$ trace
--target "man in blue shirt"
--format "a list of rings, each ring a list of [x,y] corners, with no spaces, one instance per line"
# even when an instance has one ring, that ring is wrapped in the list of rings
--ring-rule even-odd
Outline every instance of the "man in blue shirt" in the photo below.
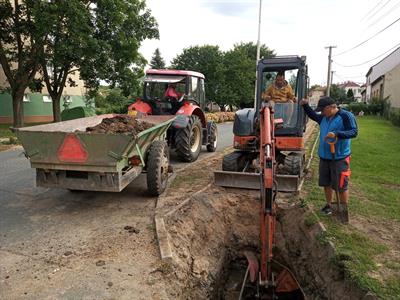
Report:
[[[350,167],[351,143],[350,139],[356,137],[358,133],[357,123],[353,114],[345,110],[338,107],[335,100],[329,97],[321,97],[315,111],[309,106],[307,98],[300,102],[309,118],[318,123],[320,127],[320,136],[318,153],[320,158],[319,171],[319,186],[323,186],[327,203],[321,210],[326,214],[332,214],[332,209],[331,205],[333,197],[334,191],[338,186],[340,202],[347,205],[349,199],[348,184],[351,172]],[[335,146],[335,155],[333,158],[328,141],[337,139]],[[317,115],[316,111],[322,113]]]

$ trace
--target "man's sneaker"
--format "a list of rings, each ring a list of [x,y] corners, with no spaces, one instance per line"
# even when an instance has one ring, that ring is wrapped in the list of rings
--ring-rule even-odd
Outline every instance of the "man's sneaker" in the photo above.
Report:
[[[332,213],[332,209],[330,205],[328,204],[326,204],[321,210],[321,212],[327,215],[333,214]]]

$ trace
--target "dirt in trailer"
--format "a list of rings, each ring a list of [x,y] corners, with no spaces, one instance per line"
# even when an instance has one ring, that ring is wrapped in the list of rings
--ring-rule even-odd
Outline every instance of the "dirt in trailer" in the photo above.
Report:
[[[101,123],[95,126],[86,128],[86,132],[93,133],[127,133],[131,134],[136,135],[140,132],[145,130],[153,126],[153,124],[144,121],[138,120],[135,117],[127,115],[118,115],[111,118],[104,118]]]

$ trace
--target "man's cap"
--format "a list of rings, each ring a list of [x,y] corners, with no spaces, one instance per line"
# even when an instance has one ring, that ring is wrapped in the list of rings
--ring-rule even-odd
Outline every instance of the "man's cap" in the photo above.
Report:
[[[319,101],[318,102],[317,108],[314,110],[318,112],[322,111],[326,106],[328,106],[334,104],[336,104],[336,102],[333,98],[326,96],[325,97],[321,97]]]

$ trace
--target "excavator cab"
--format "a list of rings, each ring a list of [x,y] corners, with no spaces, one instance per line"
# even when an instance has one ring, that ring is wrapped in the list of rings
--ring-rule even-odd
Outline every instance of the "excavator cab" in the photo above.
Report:
[[[272,95],[274,103],[274,118],[280,120],[275,129],[275,152],[277,164],[277,181],[278,191],[287,192],[297,192],[303,174],[304,156],[304,144],[303,135],[306,124],[306,116],[298,101],[307,96],[308,82],[306,56],[279,56],[260,60],[257,67],[257,89],[255,107],[243,109],[236,112],[233,128],[234,138],[233,144],[235,151],[226,155],[223,160],[222,171],[215,172],[215,183],[220,186],[253,189],[260,189],[258,176],[259,172],[260,112],[263,106],[271,104],[263,100],[265,91],[274,84],[278,74],[285,74],[284,86],[277,87],[276,93]],[[290,98],[289,90],[297,99],[292,102],[284,99],[285,95]]]

